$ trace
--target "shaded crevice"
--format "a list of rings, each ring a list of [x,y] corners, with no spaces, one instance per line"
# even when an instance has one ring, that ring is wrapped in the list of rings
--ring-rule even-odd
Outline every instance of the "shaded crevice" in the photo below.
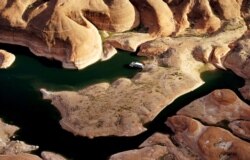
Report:
[[[28,6],[23,15],[22,17],[26,22],[28,19],[31,12],[32,14],[33,9],[34,10],[45,3],[46,3],[50,0],[38,0]]]
[[[225,17],[221,16],[223,15],[223,12],[221,8],[220,9],[220,5],[218,1],[216,0],[210,0],[209,2],[212,10],[215,15],[221,19]]]

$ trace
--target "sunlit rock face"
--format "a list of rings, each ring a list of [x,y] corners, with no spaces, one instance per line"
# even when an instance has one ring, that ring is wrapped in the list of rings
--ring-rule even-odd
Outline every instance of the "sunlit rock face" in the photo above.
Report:
[[[11,53],[7,52],[8,51],[2,50],[0,48],[0,68],[5,69],[9,67],[13,64],[15,60],[15,56]]]
[[[139,16],[137,11],[134,7],[128,0],[116,1],[90,1],[86,0],[68,1],[59,0],[43,1],[37,0],[19,1],[21,0],[10,1],[4,0],[0,5],[0,18],[1,22],[0,29],[0,42],[23,45],[29,47],[32,52],[37,55],[60,60],[65,68],[76,68],[81,69],[99,60],[102,56],[102,41],[97,28],[116,32],[125,31],[136,27],[139,23]],[[118,11],[124,10],[118,13]]]
[[[102,56],[107,53],[103,48],[104,39],[99,31],[106,31],[112,34],[118,32],[123,32],[128,31],[146,33],[150,34],[150,37],[146,37],[144,40],[131,38],[138,45],[129,44],[126,46],[122,46],[115,44],[114,47],[130,51],[134,51],[140,44],[153,39],[157,37],[188,34],[201,36],[219,31],[224,29],[231,25],[237,25],[242,21],[241,12],[241,7],[243,18],[247,19],[248,12],[245,8],[246,2],[232,0],[222,1],[210,1],[206,0],[202,1],[192,0],[175,1],[164,0],[146,0],[142,1],[136,0],[78,0],[74,1],[66,0],[52,0],[48,1],[40,0],[28,0],[24,1],[18,0],[11,1],[7,0],[3,0],[0,5],[0,19],[2,23],[0,25],[0,42],[6,43],[17,44],[29,47],[32,52],[37,55],[55,59],[61,61],[64,68],[74,68],[81,69],[96,62],[101,59],[109,59],[104,57],[112,57],[113,51],[110,55]],[[128,42],[132,40],[127,38]]]

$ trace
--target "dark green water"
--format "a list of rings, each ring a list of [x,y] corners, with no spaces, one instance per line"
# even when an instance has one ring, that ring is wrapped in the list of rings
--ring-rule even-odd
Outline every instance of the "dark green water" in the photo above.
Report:
[[[138,71],[127,68],[126,65],[132,61],[138,59],[136,56],[123,52],[121,52],[108,61],[100,62],[81,71],[62,69],[59,62],[48,60],[44,58],[38,58],[32,55],[27,48],[17,46],[0,44],[1,48],[16,54],[16,61],[12,67],[6,70],[0,70],[0,115],[5,121],[19,126],[21,129],[17,134],[16,138],[25,141],[30,144],[39,145],[40,149],[35,153],[40,154],[41,151],[46,150],[57,152],[73,160],[89,160],[87,159],[102,160],[107,159],[111,154],[130,149],[135,148],[148,137],[157,131],[164,132],[170,132],[165,126],[164,122],[168,116],[174,115],[176,111],[193,100],[207,94],[217,88],[229,88],[237,92],[237,88],[243,86],[243,80],[230,72],[221,71],[204,73],[202,76],[207,83],[194,91],[180,97],[169,106],[151,123],[147,125],[150,130],[136,137],[126,138],[111,137],[91,139],[75,136],[63,130],[59,125],[60,116],[56,109],[47,101],[42,100],[39,88],[44,87],[53,90],[59,90],[66,89],[73,90],[78,89],[93,83],[107,81],[111,82],[120,77],[131,77]]]

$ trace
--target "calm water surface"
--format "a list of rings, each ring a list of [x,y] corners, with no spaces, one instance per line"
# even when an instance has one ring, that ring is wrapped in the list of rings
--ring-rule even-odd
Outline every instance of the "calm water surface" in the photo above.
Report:
[[[165,127],[164,122],[168,116],[174,115],[176,111],[193,100],[205,95],[217,88],[229,88],[237,92],[237,88],[243,85],[244,81],[231,72],[220,71],[203,73],[202,77],[207,82],[202,86],[194,91],[180,97],[169,106],[151,123],[147,125],[148,131],[138,136],[129,138],[110,137],[91,139],[75,136],[63,130],[58,123],[60,116],[56,109],[47,101],[42,100],[42,96],[38,89],[42,87],[52,90],[76,90],[91,84],[104,81],[111,82],[120,77],[133,77],[138,71],[133,69],[129,69],[127,66],[131,61],[138,60],[138,57],[125,52],[120,52],[110,60],[103,62],[99,62],[81,71],[73,70],[68,70],[62,69],[59,62],[36,57],[31,54],[27,48],[10,45],[0,44],[0,48],[10,51],[16,55],[16,60],[12,67],[6,70],[0,70],[0,115],[5,121],[18,126],[21,128],[18,132],[16,138],[27,142],[28,143],[40,146],[39,150],[34,153],[40,154],[41,151],[46,150],[53,151],[64,155],[70,159],[75,160],[103,160],[108,158],[111,154],[130,149],[135,148],[147,138],[155,132],[171,132]]]

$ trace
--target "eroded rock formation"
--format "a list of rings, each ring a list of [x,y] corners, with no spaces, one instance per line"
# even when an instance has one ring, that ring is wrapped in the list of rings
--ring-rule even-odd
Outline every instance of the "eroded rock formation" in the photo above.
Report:
[[[136,135],[146,130],[143,125],[149,122],[166,106],[179,96],[192,90],[203,84],[200,73],[207,70],[212,70],[211,65],[196,60],[195,54],[193,54],[195,48],[201,47],[204,43],[210,46],[210,52],[212,55],[214,46],[222,46],[227,43],[232,42],[243,34],[247,28],[244,25],[236,30],[229,30],[225,32],[214,35],[205,39],[197,37],[159,38],[153,41],[145,43],[141,46],[139,54],[149,57],[156,57],[144,62],[145,66],[144,71],[139,73],[131,80],[123,78],[119,79],[111,84],[105,83],[96,84],[76,92],[71,91],[53,92],[43,89],[41,90],[45,99],[50,99],[60,112],[62,116],[60,123],[63,128],[77,135],[92,137],[113,135],[122,136],[131,136]]]
[[[13,64],[15,60],[15,56],[12,54],[4,50],[0,50],[0,68],[4,68],[4,69],[9,67]]]
[[[167,125],[172,129],[175,134],[174,136],[175,142],[177,142],[180,147],[194,154],[199,159],[240,159],[242,160],[250,158],[246,151],[250,149],[250,144],[234,136],[233,134],[226,130],[218,127],[209,126],[205,126],[196,120],[185,116],[174,116],[167,119]]]
[[[250,99],[250,94],[249,90],[250,86],[249,84],[250,78],[250,57],[249,59],[250,53],[250,36],[249,32],[246,32],[244,36],[236,42],[231,45],[231,50],[226,57],[224,62],[224,66],[232,70],[238,75],[242,77],[246,80],[245,82],[245,86],[240,89],[241,92],[245,99]]]
[[[0,42],[6,43],[17,44],[29,47],[32,52],[37,55],[60,60],[65,68],[76,68],[81,69],[101,59],[108,59],[115,53],[111,46],[103,45],[98,30],[104,30],[111,33],[118,32],[122,32],[134,29],[134,32],[141,32],[150,34],[151,37],[147,37],[142,41],[141,39],[127,38],[127,42],[138,41],[136,46],[132,43],[121,46],[124,42],[116,43],[113,47],[121,48],[130,51],[134,51],[142,43],[157,37],[175,35],[197,35],[201,36],[227,28],[228,26],[237,25],[243,21],[241,14],[246,20],[248,13],[246,2],[242,3],[242,0],[228,0],[225,2],[221,0],[211,1],[185,0],[181,1],[173,0],[146,0],[142,1],[136,0],[79,0],[75,1],[63,0],[51,0],[47,1],[41,0],[29,0],[25,1],[17,0],[3,0],[0,5],[0,19],[2,23],[0,25]]]
[[[110,160],[138,160],[155,159],[166,159],[185,160],[189,160],[193,158],[190,155],[183,153],[179,148],[175,146],[168,135],[165,135],[160,133],[156,133],[150,137],[140,145],[138,149],[123,152],[115,154],[110,157]]]
[[[58,154],[51,152],[47,151],[43,151],[41,154],[41,156],[43,159],[44,160],[66,160],[66,158],[65,158],[59,154]]]
[[[250,120],[250,108],[247,104],[240,100],[234,92],[228,89],[223,89],[221,90],[216,90],[211,93],[208,95],[198,99],[192,102],[176,113],[182,115],[183,115],[199,119],[204,122],[210,124],[216,124],[223,121],[232,121],[240,119],[245,120]]]
[[[131,150],[118,153],[111,156],[109,160],[121,160],[152,159],[167,159],[186,160],[184,159],[193,160],[202,159],[206,160],[215,159],[233,159],[246,160],[250,158],[248,152],[250,148],[250,143],[247,142],[235,136],[236,135],[249,140],[249,121],[240,120],[232,121],[229,125],[235,135],[234,135],[229,131],[220,127],[216,127],[213,122],[213,126],[205,125],[190,117],[201,119],[198,116],[202,110],[208,110],[220,112],[226,116],[230,116],[239,110],[241,110],[241,107],[237,108],[239,104],[239,100],[232,91],[226,90],[216,90],[207,96],[193,102],[183,109],[177,112],[185,115],[178,115],[167,118],[166,125],[173,131],[173,135],[169,135],[160,133],[156,133],[150,137],[140,145],[138,149]],[[231,107],[225,105],[234,105],[235,110],[225,111],[225,113],[216,110],[214,106],[217,106],[223,108]],[[211,115],[207,115],[203,114],[201,120],[203,121],[209,116],[216,119],[219,116],[212,113]],[[186,114],[188,109],[190,112],[192,107],[194,114]],[[199,100],[200,108],[197,113],[198,103]],[[206,108],[202,107],[206,104]]]
[[[228,124],[230,125],[228,125],[230,129],[231,129],[234,134],[242,138],[247,139],[249,140],[250,138],[250,121],[242,120],[236,120],[238,121],[234,121],[230,123]]]
[[[0,120],[0,137],[1,141],[0,146],[0,154],[16,154],[25,152],[29,152],[37,149],[38,147],[39,146],[28,145],[21,141],[16,141],[10,140],[10,139],[19,128],[15,126],[9,125],[5,123]]]
[[[102,56],[102,41],[97,29],[91,22],[101,29],[104,29],[112,31],[124,31],[135,27],[139,24],[138,14],[136,10],[128,0],[103,1],[93,1],[79,0],[75,1],[55,0],[46,1],[34,0],[23,1],[17,0],[12,1],[4,0],[0,5],[0,18],[1,22],[0,29],[0,42],[23,45],[29,47],[32,52],[37,55],[56,59],[62,61],[65,68],[76,68],[81,69],[99,60]],[[117,12],[117,10],[122,11],[124,12]]]
[[[0,155],[0,160],[43,160],[37,156],[25,153],[25,155],[23,152],[22,154],[12,155]]]
[[[15,140],[10,140],[10,139],[19,128],[15,126],[4,123],[1,119],[0,121],[0,159],[3,160],[41,160],[39,157],[29,154],[26,153],[36,150],[37,148],[38,150],[38,146],[29,145],[21,141]]]

